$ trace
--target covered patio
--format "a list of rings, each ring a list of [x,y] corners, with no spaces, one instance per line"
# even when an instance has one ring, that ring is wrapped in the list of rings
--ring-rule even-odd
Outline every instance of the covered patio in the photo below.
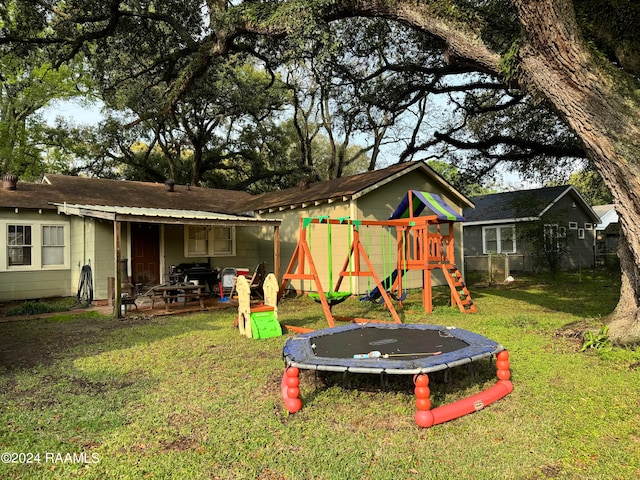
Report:
[[[96,205],[57,203],[58,214],[112,223],[113,259],[110,267],[102,268],[98,265],[94,281],[113,282],[113,313],[118,318],[131,309],[162,314],[186,311],[226,308],[229,303],[220,301],[212,290],[205,294],[205,285],[197,289],[175,287],[175,302],[160,298],[164,292],[161,286],[171,284],[169,274],[172,257],[183,259],[188,233],[184,237],[176,236],[172,245],[166,233],[169,229],[194,227],[206,233],[217,227],[223,227],[235,233],[238,228],[238,238],[242,240],[243,247],[234,247],[233,254],[223,259],[228,263],[256,265],[263,261],[273,265],[272,272],[279,278],[280,252],[280,220],[266,219],[194,210],[136,207],[125,207]],[[137,293],[133,299],[127,289],[131,282],[123,273],[130,274],[131,270],[123,272],[123,260],[133,255],[131,225],[157,225],[159,250],[157,257],[159,276]],[[256,235],[241,235],[243,229],[272,229],[270,252],[263,255]],[[87,228],[75,241],[87,243]],[[158,287],[156,298],[149,298],[149,288]],[[254,258],[250,258],[242,252],[251,252]],[[269,235],[261,234],[261,242]],[[207,243],[205,238],[199,241]],[[273,257],[264,259],[266,255]],[[256,244],[250,245],[253,240]],[[125,239],[123,243],[123,230]]]

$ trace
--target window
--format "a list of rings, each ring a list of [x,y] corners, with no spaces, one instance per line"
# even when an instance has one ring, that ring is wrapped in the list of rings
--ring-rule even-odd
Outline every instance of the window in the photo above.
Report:
[[[569,229],[573,230],[577,230],[578,226],[578,223],[576,222],[569,222]]]
[[[503,225],[505,226],[493,227],[483,227],[483,253],[515,253],[516,249],[515,234],[515,225]]]
[[[200,226],[187,226],[185,229],[185,257],[192,257],[231,256],[235,255],[235,227],[224,227],[216,226],[212,227]]]
[[[0,271],[32,271],[41,269],[54,270],[70,268],[70,223],[44,218],[20,224],[0,220],[0,232],[4,232],[0,237],[0,249],[4,249],[6,255],[0,255]]]
[[[32,243],[31,226],[27,225],[8,225],[8,235],[7,239],[8,251],[8,266],[30,266],[32,262],[31,258],[32,248]]]
[[[233,241],[233,227],[213,227],[213,256],[228,256],[234,254]]]
[[[207,227],[203,226],[191,226],[187,228],[187,239],[186,244],[187,252],[187,256],[208,256],[207,241]]]
[[[593,226],[592,227],[592,223],[585,223],[584,225],[584,229],[587,230],[592,230]]]
[[[58,225],[42,225],[42,266],[60,265],[64,265],[64,253],[65,247],[64,226]]]
[[[585,230],[581,228],[579,229],[578,230],[578,238],[580,239],[584,239],[585,237]]]

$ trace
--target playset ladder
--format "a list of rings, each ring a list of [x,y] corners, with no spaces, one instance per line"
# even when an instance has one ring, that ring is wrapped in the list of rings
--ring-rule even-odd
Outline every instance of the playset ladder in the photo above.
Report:
[[[451,293],[451,304],[456,304],[462,313],[475,313],[477,310],[476,306],[472,299],[469,291],[466,286],[461,274],[456,265],[452,264],[443,265],[442,270],[450,287]]]

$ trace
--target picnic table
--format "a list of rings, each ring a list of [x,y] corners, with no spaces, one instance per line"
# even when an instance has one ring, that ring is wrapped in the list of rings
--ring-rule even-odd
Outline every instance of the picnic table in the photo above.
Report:
[[[200,307],[204,310],[204,299],[207,294],[202,291],[203,287],[201,285],[187,284],[163,285],[154,287],[150,293],[151,305],[151,309],[153,309],[155,301],[163,301],[165,305],[165,309],[169,312],[169,305],[174,302],[178,302],[182,298],[185,303],[192,299],[198,299],[200,303]]]

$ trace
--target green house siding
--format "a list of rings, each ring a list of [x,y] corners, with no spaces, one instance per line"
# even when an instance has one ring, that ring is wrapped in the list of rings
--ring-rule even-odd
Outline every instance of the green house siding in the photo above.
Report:
[[[0,300],[7,301],[33,299],[44,297],[68,296],[72,293],[71,270],[72,260],[70,254],[70,223],[65,219],[50,211],[34,210],[16,210],[2,209],[0,215]],[[30,253],[31,259],[29,265],[17,266],[9,265],[8,229],[10,225],[29,226],[31,234]],[[64,227],[64,242],[63,265],[45,265],[43,249],[43,227],[60,226]]]
[[[108,278],[112,277],[115,278],[115,250],[113,233],[114,231],[113,223],[109,221],[95,220],[87,220],[87,234],[88,254],[85,263],[91,266],[93,275],[94,294],[94,298],[99,299],[108,299]]]
[[[180,225],[165,225],[161,234],[163,241],[161,245],[161,254],[164,259],[161,263],[162,275],[166,275],[170,266],[185,263],[209,263],[211,267],[221,270],[226,267],[245,268],[252,272],[259,262],[266,262],[273,265],[273,244],[267,241],[269,248],[263,248],[256,244],[262,227],[243,226],[235,227],[235,254],[219,256],[185,256],[185,250],[184,243],[186,226]],[[273,231],[273,227],[265,227],[265,235]]]

